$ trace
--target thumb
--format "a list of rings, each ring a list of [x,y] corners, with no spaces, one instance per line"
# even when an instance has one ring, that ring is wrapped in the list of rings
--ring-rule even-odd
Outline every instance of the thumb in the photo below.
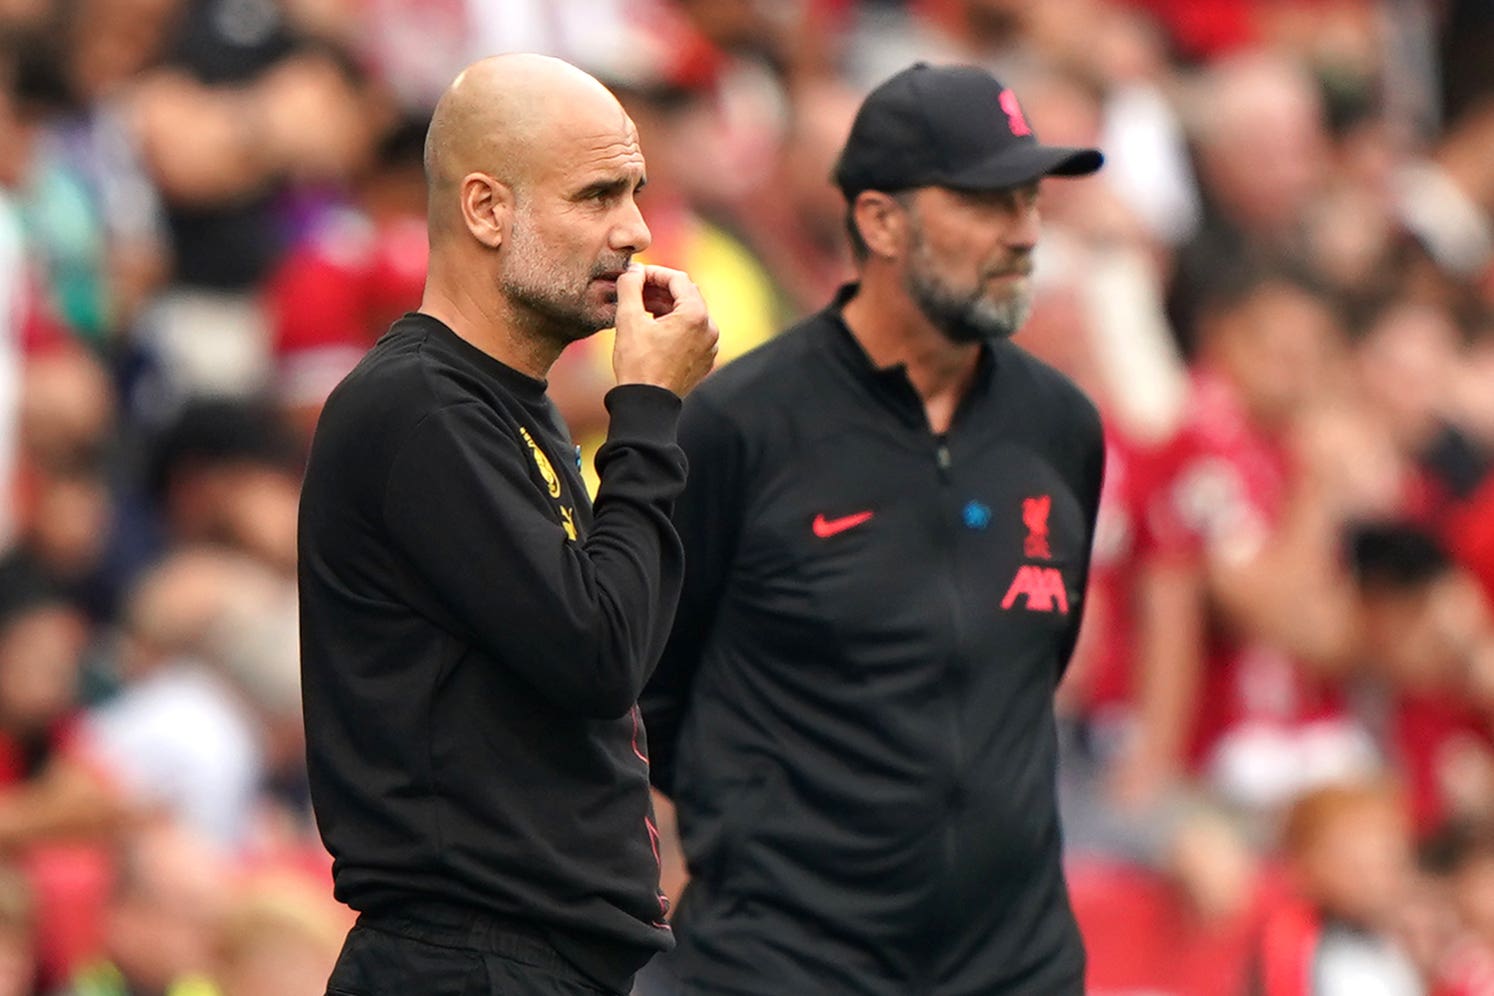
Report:
[[[646,313],[643,301],[643,289],[645,281],[644,267],[637,263],[631,263],[623,273],[619,275],[616,282],[617,298],[617,324],[621,325],[626,321],[635,320]]]

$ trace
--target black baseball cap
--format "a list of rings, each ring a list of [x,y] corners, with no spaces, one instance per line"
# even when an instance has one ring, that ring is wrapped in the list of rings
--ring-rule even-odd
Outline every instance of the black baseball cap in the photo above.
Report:
[[[896,191],[928,185],[967,190],[994,190],[1020,185],[1047,175],[1078,176],[1094,173],[1103,163],[1103,155],[1095,149],[1039,145],[1013,93],[982,68],[966,65],[933,66],[921,61],[896,74],[872,91],[861,105],[833,175],[848,201],[864,190]]]

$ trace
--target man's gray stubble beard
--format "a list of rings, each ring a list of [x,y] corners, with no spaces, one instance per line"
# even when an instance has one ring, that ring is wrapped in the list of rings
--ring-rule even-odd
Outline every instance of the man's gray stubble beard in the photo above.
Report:
[[[972,298],[963,298],[950,293],[939,282],[920,239],[915,245],[912,263],[907,272],[907,289],[923,315],[952,341],[964,343],[990,339],[1009,338],[1021,328],[1031,311],[1031,291],[1024,285],[1002,301],[992,301],[977,291]]]

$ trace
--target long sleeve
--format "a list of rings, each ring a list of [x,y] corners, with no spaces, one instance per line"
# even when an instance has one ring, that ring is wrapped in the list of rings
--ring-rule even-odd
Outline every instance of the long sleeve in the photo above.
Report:
[[[386,525],[396,546],[485,653],[515,671],[561,709],[599,718],[621,717],[631,709],[661,650],[673,617],[683,571],[681,544],[669,519],[672,502],[684,484],[685,464],[674,437],[679,401],[667,391],[635,385],[614,389],[606,398],[613,424],[597,459],[602,481],[590,530],[577,541],[570,540],[555,511],[553,499],[536,480],[527,447],[490,407],[461,402],[433,411],[410,435],[394,461],[383,502]]]

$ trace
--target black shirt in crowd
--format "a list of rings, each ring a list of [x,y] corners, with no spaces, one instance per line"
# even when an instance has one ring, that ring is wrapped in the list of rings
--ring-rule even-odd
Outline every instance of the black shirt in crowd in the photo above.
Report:
[[[581,969],[614,988],[652,955],[673,945],[661,894],[643,734],[635,701],[665,642],[683,573],[681,546],[668,517],[686,471],[675,437],[680,400],[666,389],[621,385],[607,394],[611,432],[595,458],[601,480],[594,509],[580,477],[577,452],[541,383],[486,355],[431,317],[415,314],[399,320],[330,396],[317,428],[302,495],[299,536],[304,699],[310,781],[319,829],[334,859],[335,893],[352,908],[375,914],[432,902],[532,924]]]
[[[1079,626],[1103,467],[1102,431],[1095,407],[1067,380],[1008,341],[983,345],[976,379],[946,434],[936,437],[903,367],[876,369],[840,318],[836,304],[711,376],[687,399],[679,430],[691,474],[674,516],[686,549],[687,574],[673,638],[643,698],[657,783],[674,801],[693,878],[674,921],[680,944],[675,961],[687,990],[752,994],[1045,994],[1081,992],[1084,956],[1061,872],[1053,698]]]

